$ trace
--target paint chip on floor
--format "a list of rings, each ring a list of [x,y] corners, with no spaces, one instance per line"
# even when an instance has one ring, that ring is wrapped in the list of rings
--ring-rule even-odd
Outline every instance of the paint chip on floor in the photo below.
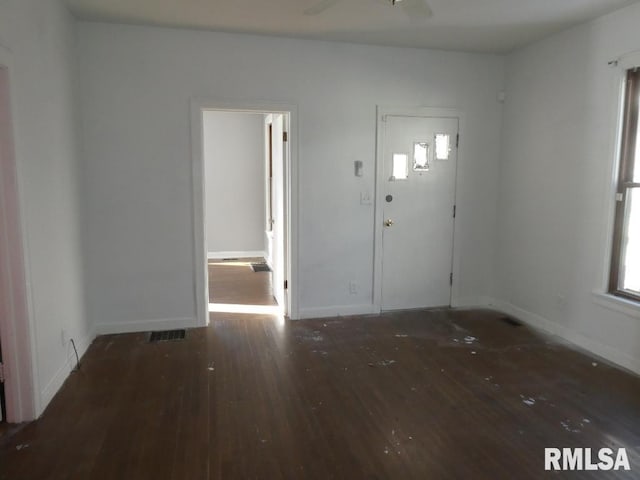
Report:
[[[527,398],[522,400],[524,404],[528,405],[526,406],[532,406],[536,404],[535,399],[531,398]]]
[[[581,430],[572,427],[570,423],[570,420],[565,420],[567,421],[562,421],[560,422],[562,427],[568,432],[573,433],[581,433]]]
[[[394,360],[382,360],[378,362],[377,361],[377,365],[382,366],[389,366],[396,363],[396,361]]]

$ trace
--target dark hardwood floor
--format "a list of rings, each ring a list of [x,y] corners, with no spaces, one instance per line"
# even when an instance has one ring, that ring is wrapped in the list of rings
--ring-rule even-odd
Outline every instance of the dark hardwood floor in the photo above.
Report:
[[[497,312],[480,310],[430,310],[361,317],[347,317],[289,322],[270,316],[214,313],[209,328],[189,330],[185,341],[149,344],[145,334],[99,336],[84,357],[81,370],[71,375],[42,418],[0,438],[0,479],[136,479],[451,479],[640,478],[640,379],[522,326],[512,326]],[[556,474],[544,471],[544,447],[598,447],[627,447],[632,472]]]

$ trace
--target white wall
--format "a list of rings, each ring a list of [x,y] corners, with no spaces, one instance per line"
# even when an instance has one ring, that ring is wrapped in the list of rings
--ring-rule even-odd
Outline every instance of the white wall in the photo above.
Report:
[[[640,49],[640,5],[636,4],[592,22],[554,36],[513,54],[508,59],[506,71],[506,100],[504,120],[498,239],[497,278],[499,305],[629,368],[640,371],[640,320],[598,304],[593,292],[603,289],[606,265],[607,242],[610,235],[610,191],[615,142],[614,127],[620,71],[606,65],[609,61],[627,52]]]
[[[87,256],[90,315],[104,332],[156,324],[156,320],[169,319],[164,324],[195,323],[193,248],[191,214],[189,103],[191,96],[230,101],[272,101],[297,104],[299,115],[299,290],[302,315],[334,311],[365,311],[372,303],[373,207],[360,205],[360,190],[373,194],[376,128],[376,105],[457,107],[468,113],[462,140],[468,147],[459,165],[459,213],[457,229],[461,245],[460,300],[471,301],[493,293],[491,281],[493,268],[501,110],[495,95],[502,89],[503,59],[497,56],[380,47],[134,26],[80,23],[79,35],[85,153],[86,215],[90,251]],[[364,176],[358,179],[353,173],[353,160],[364,161]],[[359,294],[349,295],[349,280],[359,283]]]
[[[82,355],[92,337],[91,328],[85,319],[81,232],[79,227],[80,205],[78,197],[78,151],[75,94],[77,74],[75,59],[75,38],[74,21],[58,1],[6,0],[0,3],[0,43],[12,53],[12,81],[11,88],[16,149],[16,160],[19,173],[22,214],[26,227],[26,243],[29,260],[27,271],[29,284],[31,328],[37,360],[35,364],[37,401],[36,410],[39,414],[68,375],[73,353],[69,343],[62,344],[61,333],[63,328],[74,338]]]
[[[264,252],[265,246],[266,211],[265,174],[265,127],[263,114],[206,111],[203,116],[204,145],[207,249],[209,253],[224,252]]]

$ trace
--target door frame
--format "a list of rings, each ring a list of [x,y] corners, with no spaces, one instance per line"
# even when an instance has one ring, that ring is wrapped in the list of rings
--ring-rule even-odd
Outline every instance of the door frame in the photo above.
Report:
[[[285,145],[284,185],[285,249],[285,267],[284,276],[289,287],[285,293],[286,303],[286,314],[289,319],[299,319],[298,284],[298,170],[297,160],[298,156],[298,107],[294,104],[274,102],[234,100],[224,100],[205,98],[192,98],[190,104],[191,113],[192,181],[193,200],[192,213],[194,248],[194,296],[198,326],[207,326],[209,322],[209,301],[205,218],[206,208],[203,141],[204,137],[202,112],[209,111],[259,113],[279,113],[285,116],[285,126],[288,132],[288,140]]]
[[[373,306],[375,312],[382,312],[382,288],[383,244],[384,178],[384,144],[385,120],[387,116],[454,118],[458,118],[458,135],[462,136],[464,125],[464,113],[460,109],[454,108],[424,107],[391,107],[377,105],[376,156],[374,224]],[[456,230],[458,215],[455,217],[453,227],[453,234],[452,267],[453,279],[449,306],[454,305],[459,293],[460,246]],[[458,213],[461,209],[458,197],[459,178],[458,173],[463,155],[463,141],[458,146],[455,177],[454,200]]]
[[[33,309],[30,288],[29,249],[26,224],[22,209],[23,202],[23,177],[20,166],[16,124],[16,100],[12,88],[17,82],[14,72],[12,52],[0,43],[0,67],[7,68],[9,88],[8,96],[12,130],[10,134],[12,139],[11,152],[15,178],[16,196],[13,200],[17,208],[17,220],[20,224],[18,245],[11,246],[6,235],[0,236],[0,248],[20,250],[18,262],[22,265],[20,271],[8,271],[0,272],[7,287],[9,300],[9,316],[0,319],[0,334],[3,350],[3,358],[5,369],[5,393],[7,422],[18,423],[35,419],[39,408],[39,392],[36,356],[35,327],[33,320]],[[0,208],[5,208],[6,200],[0,191]],[[0,232],[7,232],[6,225],[1,225]],[[6,223],[6,210],[1,217]]]

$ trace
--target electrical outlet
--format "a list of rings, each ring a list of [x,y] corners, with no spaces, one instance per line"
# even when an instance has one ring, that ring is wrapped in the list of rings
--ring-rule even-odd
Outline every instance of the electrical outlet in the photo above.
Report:
[[[350,281],[349,284],[349,293],[352,295],[354,295],[358,293],[358,286],[357,282],[353,281]]]
[[[360,193],[360,204],[363,205],[371,205],[372,203],[371,194],[370,196],[369,192],[364,191]]]
[[[69,340],[68,333],[66,330],[67,329],[62,328],[61,331],[61,342],[63,346],[66,346]]]

